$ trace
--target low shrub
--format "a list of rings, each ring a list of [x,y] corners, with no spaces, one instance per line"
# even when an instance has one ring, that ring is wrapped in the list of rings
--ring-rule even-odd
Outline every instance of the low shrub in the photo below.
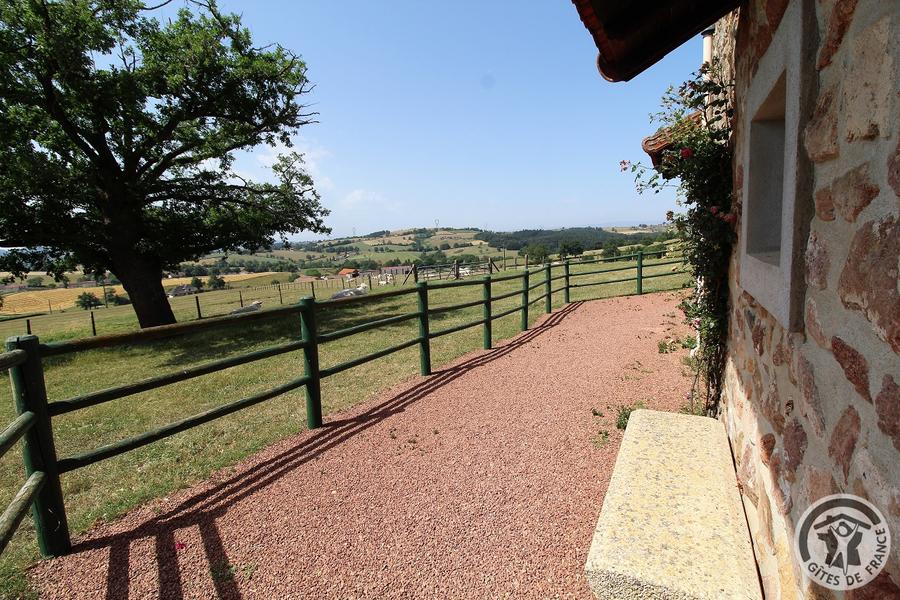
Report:
[[[609,431],[605,430],[599,430],[592,440],[595,446],[599,447],[603,447],[608,443],[609,439]]]
[[[658,342],[658,351],[663,354],[672,352],[678,348],[681,342],[676,338],[672,339],[667,338]]]
[[[617,410],[616,427],[621,430],[625,430],[631,414],[635,409],[643,408],[644,406],[643,402],[638,402],[630,406],[619,406]]]

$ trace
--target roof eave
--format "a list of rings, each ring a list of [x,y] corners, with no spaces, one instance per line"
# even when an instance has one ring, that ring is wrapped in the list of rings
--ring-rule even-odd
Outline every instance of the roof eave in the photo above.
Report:
[[[611,82],[628,81],[660,60],[667,54],[712,24],[739,5],[739,0],[683,0],[663,3],[634,1],[625,5],[607,0],[572,0],[583,23],[592,36],[598,50],[597,67],[603,77]]]

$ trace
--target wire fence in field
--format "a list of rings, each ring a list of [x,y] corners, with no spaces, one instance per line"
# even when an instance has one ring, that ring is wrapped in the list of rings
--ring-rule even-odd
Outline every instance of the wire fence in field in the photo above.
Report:
[[[512,257],[508,260],[408,266],[384,269],[380,272],[362,272],[354,277],[329,277],[290,282],[275,282],[264,285],[233,287],[174,297],[169,300],[177,320],[182,322],[230,314],[240,309],[254,307],[269,308],[297,303],[307,295],[320,300],[329,298],[342,290],[365,284],[371,293],[378,293],[401,287],[411,286],[420,281],[437,281],[478,277],[495,272],[529,269],[528,257]],[[29,315],[0,321],[0,340],[13,335],[34,334],[46,340],[60,340],[122,332],[138,329],[139,325],[131,305],[111,306],[87,310],[72,308],[47,314]],[[666,252],[645,254],[645,268],[653,269],[653,260],[664,260]],[[611,296],[629,292],[622,288],[606,286]],[[623,257],[620,263],[633,269],[635,258]],[[581,261],[571,260],[573,274],[581,268]],[[574,298],[585,294],[573,289]],[[554,265],[563,264],[557,260]]]

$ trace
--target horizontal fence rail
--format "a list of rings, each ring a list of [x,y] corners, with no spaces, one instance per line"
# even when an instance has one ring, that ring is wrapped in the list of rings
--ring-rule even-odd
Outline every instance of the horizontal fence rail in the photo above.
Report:
[[[553,297],[562,292],[564,304],[570,302],[571,289],[635,281],[635,294],[643,293],[643,280],[687,273],[683,268],[661,273],[644,274],[644,269],[684,263],[680,259],[644,263],[645,255],[640,252],[619,257],[561,261],[528,267],[511,274],[494,274],[495,265],[488,261],[485,274],[474,278],[461,278],[458,265],[453,265],[455,279],[421,281],[414,270],[415,286],[350,297],[318,301],[308,296],[297,304],[242,314],[227,315],[131,332],[43,344],[33,335],[10,337],[6,343],[6,352],[0,353],[0,371],[9,369],[18,416],[0,434],[0,457],[22,439],[26,482],[0,517],[0,552],[4,549],[30,507],[42,555],[56,556],[70,552],[71,544],[59,476],[152,443],[303,387],[305,391],[307,426],[312,429],[322,426],[321,380],[366,363],[418,345],[421,375],[431,375],[431,340],[481,326],[484,349],[492,348],[493,321],[519,313],[522,332],[529,327],[529,307],[544,300],[544,313],[551,313]],[[303,375],[264,391],[207,410],[172,423],[68,457],[58,458],[54,446],[51,418],[238,366],[296,351],[303,354]],[[127,346],[291,315],[300,317],[300,339],[61,400],[48,401],[42,364],[44,358],[87,351]],[[319,365],[319,349],[323,344],[410,321],[418,322],[418,336],[326,368]],[[319,313],[415,294],[416,311],[380,318],[325,333],[318,332]],[[480,299],[430,307],[430,293],[464,287],[480,288]],[[481,306],[481,318],[439,329],[432,329],[431,317]],[[601,281],[578,282],[579,278],[634,270],[633,276]],[[581,265],[600,265],[612,261],[633,260],[635,264],[579,271]],[[522,284],[516,289],[494,295],[492,285],[517,280]],[[495,312],[493,303],[518,297],[516,305]]]
[[[386,318],[373,321],[324,334],[318,335],[318,342],[324,342],[331,341],[377,328],[411,320],[420,316],[419,312],[410,313]]]
[[[45,482],[45,474],[39,470],[29,476],[26,482],[14,497],[10,504],[0,517],[0,554],[5,549],[24,517],[31,507],[36,496],[42,489]]]
[[[17,416],[17,418],[10,423],[0,436],[0,456],[5,455],[6,452],[22,438],[27,431],[34,425],[35,417],[34,413],[30,411],[26,411]]]
[[[144,433],[140,435],[122,440],[73,457],[60,459],[58,463],[59,472],[63,473],[92,464],[101,460],[115,456],[170,436],[283,394],[305,385],[308,381],[308,377],[301,377],[264,392],[260,393],[211,409],[199,414]]]
[[[308,343],[303,340],[298,340],[248,353],[211,362],[164,375],[143,380],[133,383],[97,391],[64,400],[48,403],[48,412],[52,417],[146,391],[193,378],[293,351],[303,349]]]

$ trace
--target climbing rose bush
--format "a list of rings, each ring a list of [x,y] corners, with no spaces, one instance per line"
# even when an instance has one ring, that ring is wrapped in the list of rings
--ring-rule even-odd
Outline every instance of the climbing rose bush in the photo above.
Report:
[[[662,110],[650,118],[661,125],[668,143],[657,168],[639,163],[620,162],[620,169],[633,172],[638,193],[658,192],[667,187],[677,189],[678,205],[684,210],[667,213],[667,220],[676,227],[684,249],[686,263],[694,279],[693,293],[681,304],[687,320],[699,333],[699,343],[695,357],[698,369],[691,395],[691,409],[699,402],[707,415],[714,416],[718,413],[725,359],[725,348],[728,324],[728,269],[738,217],[733,200],[732,154],[730,141],[733,112],[731,101],[732,83],[724,83],[716,64],[705,64],[690,80],[675,88],[669,88],[662,99]]]

